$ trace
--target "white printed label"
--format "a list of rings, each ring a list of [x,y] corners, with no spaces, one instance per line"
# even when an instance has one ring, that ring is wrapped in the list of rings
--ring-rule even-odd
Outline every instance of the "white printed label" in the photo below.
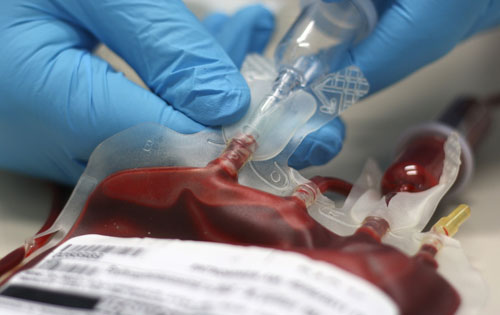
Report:
[[[60,246],[33,268],[19,273],[5,285],[0,293],[0,314],[67,314],[70,309],[73,314],[122,314],[243,315],[247,314],[334,315],[386,315],[399,314],[393,301],[376,287],[362,279],[332,265],[314,260],[299,254],[264,248],[189,241],[108,237],[96,235],[87,235],[71,239]]]

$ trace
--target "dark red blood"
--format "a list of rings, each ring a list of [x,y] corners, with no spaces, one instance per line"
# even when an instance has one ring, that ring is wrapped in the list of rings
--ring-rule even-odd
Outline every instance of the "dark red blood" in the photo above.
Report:
[[[304,202],[296,197],[280,197],[238,184],[234,161],[238,156],[225,154],[204,168],[156,168],[129,170],[117,173],[103,180],[90,196],[78,219],[66,239],[85,234],[97,234],[122,237],[147,237],[220,242],[241,245],[257,245],[298,252],[318,260],[333,264],[369,281],[387,293],[399,307],[402,314],[436,314],[445,315],[455,313],[460,303],[459,296],[449,283],[440,276],[432,266],[409,257],[392,247],[380,243],[373,235],[381,229],[370,226],[359,229],[353,236],[341,237],[329,231],[309,216]],[[43,257],[45,253],[28,265],[31,266]]]
[[[415,255],[414,259],[415,259],[423,263],[425,263],[433,267],[433,268],[437,268],[438,266],[436,261],[434,258],[438,251],[438,250],[435,246],[428,244],[424,244],[419,250],[419,252]]]
[[[316,176],[310,180],[317,185],[319,189],[322,193],[328,192],[334,192],[346,196],[348,196],[353,186],[352,184],[341,179],[329,177]]]
[[[443,168],[445,158],[444,145],[447,137],[434,134],[424,134],[410,140],[404,147],[394,163],[387,169],[382,179],[381,185],[382,193],[390,199],[396,192],[419,192],[424,191],[438,184]]]
[[[24,247],[19,247],[11,252],[0,260],[0,276],[4,274],[12,269],[21,263],[25,257],[25,251]]]
[[[50,239],[51,235],[47,235],[36,239],[32,247],[26,252],[24,246],[16,249],[0,260],[0,277],[20,264],[24,258],[42,246]],[[55,221],[61,212],[69,196],[70,191],[67,187],[53,186],[53,195],[54,195],[51,208],[48,216],[44,224],[37,233],[41,233],[49,229]]]
[[[370,281],[391,296],[404,314],[454,314],[460,302],[458,294],[436,271],[432,266],[409,257],[390,246],[380,244],[373,236],[362,229],[352,236],[341,237],[327,230],[309,216],[302,201],[294,197],[283,198],[237,184],[236,178],[229,176],[217,164],[204,168],[163,168],[135,170],[118,173],[104,180],[90,197],[82,215],[72,231],[70,237],[92,233],[124,237],[151,237],[220,242],[242,245],[259,245],[295,251],[338,266]]]
[[[441,277],[436,273],[436,269],[430,265],[409,257],[392,247],[378,243],[369,236],[354,235],[347,238],[340,244],[332,249],[296,250],[312,258],[333,264],[369,281],[387,293],[395,302],[403,315],[440,314],[454,314],[459,306],[460,299],[455,290]]]
[[[236,178],[230,176],[217,165],[213,165],[206,168],[164,168],[135,170],[118,173],[106,179],[93,193],[88,201],[84,212],[71,232],[72,236],[95,233],[105,235],[125,237],[150,237],[246,244],[256,244],[286,248],[297,246],[312,248],[329,244],[332,240],[332,234],[308,215],[307,210],[302,201],[295,197],[280,197],[237,184]]]

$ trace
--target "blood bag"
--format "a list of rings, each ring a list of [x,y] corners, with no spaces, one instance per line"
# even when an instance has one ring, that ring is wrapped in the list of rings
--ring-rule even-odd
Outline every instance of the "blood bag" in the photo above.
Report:
[[[373,314],[376,309],[387,309],[396,314],[455,314],[461,304],[461,295],[436,269],[438,263],[434,260],[433,253],[423,250],[410,257],[393,246],[381,242],[391,227],[386,220],[375,217],[367,217],[352,235],[340,236],[319,223],[309,215],[308,208],[327,189],[348,194],[351,188],[343,182],[332,183],[332,179],[320,178],[298,185],[289,196],[280,196],[238,183],[239,168],[250,167],[248,160],[255,149],[255,141],[250,137],[235,138],[225,149],[220,134],[208,133],[184,137],[160,126],[147,125],[127,131],[107,141],[96,150],[86,172],[62,213],[50,229],[28,241],[24,261],[5,276],[0,297],[0,308],[13,299],[33,304],[33,295],[41,296],[47,310],[53,311],[53,307],[75,307],[71,305],[50,304],[52,300],[64,300],[59,295],[62,288],[68,289],[69,284],[60,279],[86,279],[84,283],[71,287],[73,297],[95,312],[113,309],[114,305],[110,296],[89,297],[90,287],[104,288],[90,275],[120,271],[119,276],[137,272],[138,282],[148,275],[123,267],[118,259],[105,268],[101,266],[108,257],[123,255],[138,257],[149,251],[149,247],[130,247],[128,241],[113,245],[114,238],[127,239],[134,245],[137,239],[177,239],[198,244],[201,257],[206,243],[222,243],[250,250],[254,245],[273,251],[272,257],[281,257],[283,251],[297,254],[312,260],[293,272],[296,277],[301,269],[310,267],[310,273],[338,273],[343,270],[354,276],[354,289],[377,298],[369,303],[377,305],[365,314]],[[102,172],[105,165],[101,159],[120,156],[123,151],[134,157],[130,148],[143,134],[148,136],[137,142],[136,156],[150,156],[150,160],[142,159],[143,164],[153,163],[152,150],[160,150],[168,142],[183,141],[185,150],[179,157],[199,149],[192,139],[209,139],[205,158],[212,154],[216,157],[204,167],[184,166],[145,166],[115,170],[123,166],[108,161],[108,174]],[[35,283],[52,277],[57,285],[45,287]],[[167,160],[171,163],[183,163],[174,154]],[[352,296],[341,301],[353,308],[356,304],[348,301]],[[297,291],[297,280],[286,280]],[[283,297],[291,297],[287,293],[288,287],[283,287]],[[181,281],[158,275],[162,279],[170,279],[168,283]],[[177,256],[183,257],[182,247],[178,247]],[[182,281],[195,281],[185,274]],[[272,273],[273,277],[281,279],[285,275]],[[137,307],[146,307],[142,300],[137,302]],[[325,263],[330,267],[316,266],[317,262]],[[251,272],[245,269],[230,272],[241,273]],[[306,314],[306,311],[292,310],[298,314]],[[302,290],[320,290],[305,286]],[[242,306],[235,301],[234,309]],[[322,305],[328,309],[334,307],[328,304]],[[113,298],[123,301],[123,296]],[[187,149],[189,141],[194,145]],[[322,300],[333,298],[327,295]],[[214,308],[223,307],[218,303]]]

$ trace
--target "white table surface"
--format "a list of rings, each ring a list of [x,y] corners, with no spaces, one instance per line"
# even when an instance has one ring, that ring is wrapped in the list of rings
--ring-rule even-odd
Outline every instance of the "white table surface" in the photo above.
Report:
[[[347,138],[342,152],[337,158],[326,166],[306,169],[303,173],[307,176],[326,174],[352,180],[357,177],[368,157],[375,158],[384,168],[389,164],[397,136],[408,126],[434,118],[447,104],[458,96],[469,93],[481,96],[500,91],[500,29],[476,37],[461,45],[446,57],[414,74],[409,78],[353,107],[343,115],[347,125]],[[473,212],[471,219],[466,223],[456,236],[461,242],[472,264],[483,274],[490,288],[489,298],[482,314],[491,315],[500,314],[500,273],[498,269],[500,261],[500,109],[494,115],[494,124],[487,139],[481,145],[476,155],[476,171],[472,182],[461,195],[444,200],[437,212],[444,215],[461,202],[469,204]],[[42,181],[0,171],[0,257],[15,248],[40,228],[49,210],[52,197],[50,186]],[[297,11],[298,1],[269,0],[278,11],[278,38],[291,22]],[[244,2],[257,2],[252,0],[214,1],[192,0],[195,13],[202,14],[210,7],[231,11]],[[113,59],[113,64],[121,67],[121,62]],[[103,55],[108,55],[104,50]]]

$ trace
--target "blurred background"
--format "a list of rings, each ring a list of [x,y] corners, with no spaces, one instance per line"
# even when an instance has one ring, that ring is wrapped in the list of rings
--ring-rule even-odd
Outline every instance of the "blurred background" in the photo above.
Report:
[[[307,178],[318,174],[334,176],[353,181],[360,173],[368,157],[375,159],[383,169],[390,165],[398,136],[408,127],[437,117],[450,102],[463,95],[484,96],[500,92],[500,28],[477,36],[462,44],[444,58],[423,69],[401,82],[357,104],[343,114],[348,134],[341,154],[327,165],[307,169],[302,172]],[[435,217],[439,217],[447,213],[460,203],[466,203],[471,206],[472,216],[455,237],[461,242],[473,266],[481,272],[489,285],[490,293],[483,314],[492,315],[500,313],[500,300],[495,298],[500,296],[500,249],[500,148],[500,110],[496,110],[493,118],[494,122],[487,138],[480,144],[476,156],[476,170],[472,181],[462,194],[446,198],[439,207]],[[51,184],[40,180],[0,171],[0,257],[22,244],[25,239],[33,235],[43,224],[50,208],[53,196]],[[266,55],[271,56],[277,42],[297,15],[299,8],[299,0],[271,0],[263,1],[241,0],[191,0],[186,2],[197,15],[202,17],[210,12],[219,11],[229,13],[246,4],[259,2],[265,4],[277,14],[277,29]],[[125,63],[104,47],[100,47],[97,52],[130,78],[139,82],[138,77]]]

